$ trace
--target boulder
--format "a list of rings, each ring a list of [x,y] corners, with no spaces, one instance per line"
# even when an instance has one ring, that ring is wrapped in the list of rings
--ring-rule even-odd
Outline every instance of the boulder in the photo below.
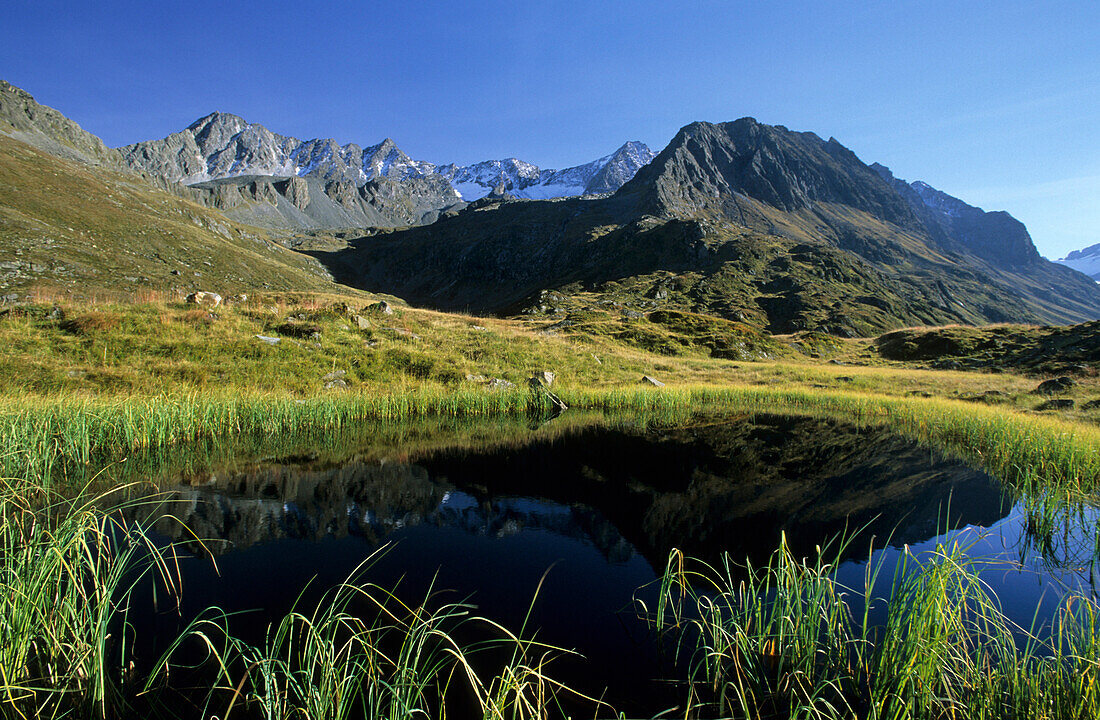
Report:
[[[1039,405],[1036,409],[1040,411],[1051,410],[1064,410],[1073,409],[1075,405],[1074,400],[1066,398],[1058,398],[1048,400]]]
[[[666,384],[647,375],[641,378],[640,383],[646,385],[657,387],[662,387]]]
[[[306,338],[315,339],[320,337],[322,328],[316,325],[302,322],[296,320],[288,319],[287,321],[274,328],[281,335],[300,338]]]
[[[188,295],[185,300],[188,304],[202,305],[209,307],[218,307],[222,302],[222,296],[214,292],[204,291],[198,291]]]
[[[352,320],[358,330],[364,331],[370,329],[371,325],[368,319],[360,315],[357,314],[352,316]]]
[[[265,336],[257,334],[255,337],[262,342],[271,345],[276,345],[280,342],[281,338],[275,337]]]
[[[1067,376],[1060,377],[1044,381],[1037,388],[1033,393],[1043,395],[1052,395],[1067,392],[1074,388],[1078,384],[1075,380]]]
[[[491,378],[486,385],[489,390],[506,390],[515,388],[515,384],[500,378]]]
[[[349,387],[346,377],[346,371],[342,370],[335,370],[322,377],[322,381],[325,389],[343,389]]]
[[[389,303],[383,300],[368,306],[364,308],[364,312],[371,312],[384,315],[393,315],[393,308]]]
[[[552,386],[556,376],[553,372],[545,371],[541,371],[536,373],[529,378],[528,383],[531,387],[538,387],[543,386],[548,387]]]

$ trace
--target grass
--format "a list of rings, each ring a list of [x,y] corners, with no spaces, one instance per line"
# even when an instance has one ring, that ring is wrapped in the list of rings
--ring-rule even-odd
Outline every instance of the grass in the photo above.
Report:
[[[124,508],[102,509],[101,496],[85,501],[66,500],[40,487],[6,487],[0,496],[0,713],[4,718],[44,718],[189,717],[183,707],[201,708],[200,716],[338,720],[351,717],[396,718],[445,716],[448,704],[470,706],[474,715],[493,720],[545,717],[566,690],[547,674],[547,663],[558,652],[475,615],[462,603],[437,604],[431,594],[419,605],[405,604],[392,590],[369,583],[364,576],[372,557],[347,581],[329,590],[311,610],[296,608],[270,626],[264,640],[253,645],[232,635],[230,619],[214,609],[189,624],[145,678],[134,662],[134,634],[127,618],[132,608],[155,600],[143,596],[144,590],[167,592],[170,601],[179,590],[172,547],[157,546],[141,525],[127,525],[116,519]],[[456,639],[458,631],[477,623],[491,631],[491,638],[473,641]],[[189,645],[205,650],[206,661],[190,666],[178,660]],[[172,686],[171,677],[200,682],[200,689]],[[142,583],[152,573],[155,582]]]
[[[925,719],[1032,718],[1039,720],[1097,717],[1100,712],[1100,692],[1095,682],[1100,666],[1100,631],[1095,604],[1085,597],[1069,595],[1049,628],[1020,628],[1007,618],[980,578],[981,562],[968,557],[964,546],[944,544],[918,558],[907,550],[892,579],[886,599],[871,595],[882,566],[869,559],[864,588],[844,588],[831,577],[846,541],[837,540],[810,559],[794,558],[784,541],[765,567],[737,567],[727,555],[719,566],[708,566],[673,551],[661,581],[660,598],[655,608],[642,607],[688,667],[686,715],[749,718],[810,718]],[[870,621],[871,602],[886,604],[885,623]]]
[[[5,486],[0,491],[0,709],[6,717],[30,718],[79,717],[109,717],[124,695],[131,637],[125,621],[141,577],[155,571],[167,580],[170,576],[164,551],[157,549],[140,527],[129,526],[98,508],[98,499],[73,501],[34,487]],[[175,589],[171,581],[161,587]]]
[[[135,176],[67,162],[5,136],[0,136],[0,173],[7,181],[0,189],[0,240],[6,266],[0,276],[0,289],[24,299],[45,287],[68,298],[117,297],[152,289],[163,292],[214,289],[225,295],[254,287],[329,290],[337,288],[319,264],[272,241],[270,233],[233,222],[220,213],[163,190]]]
[[[550,412],[545,395],[526,391],[494,392],[424,388],[402,393],[347,393],[320,395],[305,399],[270,394],[169,396],[137,399],[11,399],[0,402],[0,439],[6,449],[0,465],[9,476],[50,475],[113,459],[129,453],[229,435],[278,436],[311,431],[341,430],[371,420],[398,421],[427,416],[474,417],[511,416]],[[793,413],[846,418],[855,422],[881,424],[919,442],[963,456],[1020,488],[1058,487],[1083,497],[1094,492],[1100,479],[1100,428],[1055,418],[951,400],[890,397],[867,393],[747,386],[658,388],[631,388],[558,391],[570,407],[616,413],[644,413],[657,418],[700,410],[736,413]]]

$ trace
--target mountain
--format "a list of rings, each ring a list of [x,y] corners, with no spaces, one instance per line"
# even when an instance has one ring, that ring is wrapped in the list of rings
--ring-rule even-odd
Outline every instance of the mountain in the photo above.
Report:
[[[175,182],[186,184],[245,175],[290,177],[307,176],[329,181],[341,181],[359,185],[380,177],[400,179],[423,176],[432,173],[432,164],[413,161],[388,138],[376,145],[363,148],[355,144],[339,145],[332,139],[301,140],[273,133],[262,125],[251,123],[236,115],[215,112],[194,122],[184,130],[160,140],[142,142],[118,148],[124,161],[132,168]]]
[[[495,190],[520,198],[544,199],[615,191],[655,154],[641,142],[628,142],[612,154],[586,164],[561,170],[544,170],[518,159],[487,161],[467,166],[441,165],[411,159],[390,138],[367,148],[354,144],[340,145],[333,139],[302,140],[274,133],[265,127],[228,113],[213,113],[162,140],[142,142],[119,148],[122,160],[130,168],[170,182],[196,186],[206,201],[240,221],[276,228],[390,227],[429,223],[462,202],[484,198]],[[310,193],[292,198],[282,193],[288,187],[285,178],[307,178]],[[259,197],[266,198],[266,205],[255,204]]]
[[[174,185],[171,193],[138,174],[124,170],[119,155],[56,110],[38,104],[29,94],[0,80],[0,238],[0,300],[24,300],[32,290],[80,296],[124,293],[150,288],[181,293],[210,288],[222,293],[268,288],[323,291],[336,289],[326,271],[317,261],[287,249],[256,228],[243,226],[196,202],[191,191]]]
[[[495,312],[550,312],[589,308],[680,309],[726,317],[780,333],[818,330],[843,335],[870,334],[905,325],[977,324],[995,322],[1073,322],[1100,317],[1100,289],[1081,275],[1040,258],[1023,226],[1005,213],[986,213],[923,185],[910,185],[884,177],[884,168],[868,166],[837,141],[743,118],[726,124],[694,123],[683,128],[663,151],[607,199],[567,199],[548,204],[483,199],[432,225],[354,241],[342,252],[317,255],[344,281],[443,308]]]
[[[657,154],[643,143],[630,140],[612,154],[588,163],[560,170],[541,170],[536,166],[514,158],[483,162],[467,166],[446,165],[437,167],[436,171],[448,179],[466,202],[482,198],[497,190],[517,198],[544,199],[614,192]]]
[[[0,133],[56,156],[90,165],[100,165],[113,168],[121,168],[121,158],[118,152],[109,148],[96,136],[83,130],[80,126],[53,108],[38,104],[29,93],[0,79]]]
[[[1087,275],[1100,283],[1100,243],[1080,250],[1070,252],[1066,257],[1055,262],[1064,265]]]

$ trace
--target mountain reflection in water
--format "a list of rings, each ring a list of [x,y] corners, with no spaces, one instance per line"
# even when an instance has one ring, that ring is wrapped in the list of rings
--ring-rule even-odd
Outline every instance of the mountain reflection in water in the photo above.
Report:
[[[985,474],[880,429],[862,429],[821,419],[760,416],[751,419],[699,421],[673,428],[584,428],[545,440],[535,431],[527,444],[482,450],[434,448],[418,455],[414,447],[399,461],[260,463],[237,470],[218,472],[171,490],[168,511],[220,554],[279,539],[308,540],[353,537],[380,544],[401,529],[421,525],[495,537],[525,531],[544,531],[592,545],[613,563],[639,552],[655,567],[661,567],[672,546],[708,559],[727,551],[736,558],[766,559],[784,531],[795,552],[809,552],[826,537],[861,526],[896,545],[923,541],[952,524],[991,525],[1008,511],[999,485]],[[186,537],[179,524],[164,520],[156,528],[176,540]]]

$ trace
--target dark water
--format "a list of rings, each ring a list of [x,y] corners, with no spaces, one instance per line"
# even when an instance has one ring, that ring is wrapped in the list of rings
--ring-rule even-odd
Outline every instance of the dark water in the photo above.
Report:
[[[1094,579],[1095,516],[1088,512],[1057,520],[1055,533],[1028,533],[1028,514],[987,474],[885,432],[814,419],[761,416],[694,420],[671,427],[604,423],[514,431],[488,442],[414,442],[377,449],[367,444],[343,453],[304,454],[197,474],[171,490],[165,516],[154,525],[165,540],[187,541],[186,525],[215,556],[183,561],[183,611],[133,617],[135,624],[155,629],[138,637],[167,638],[178,632],[182,620],[209,606],[250,613],[236,618],[235,632],[257,641],[270,621],[345,579],[367,557],[386,546],[364,577],[416,602],[433,587],[441,599],[470,601],[479,613],[517,630],[526,618],[542,642],[580,652],[585,660],[565,658],[555,666],[555,676],[633,716],[650,716],[677,703],[676,669],[636,611],[636,601],[654,602],[656,580],[672,547],[710,561],[724,553],[764,563],[784,534],[796,555],[813,555],[815,546],[846,530],[862,529],[838,575],[841,581],[862,588],[868,541],[876,537],[887,578],[904,545],[917,552],[950,538],[971,546],[969,553],[1004,561],[984,574],[1011,617],[1028,626],[1038,605],[1050,611],[1066,586],[1088,591]]]

